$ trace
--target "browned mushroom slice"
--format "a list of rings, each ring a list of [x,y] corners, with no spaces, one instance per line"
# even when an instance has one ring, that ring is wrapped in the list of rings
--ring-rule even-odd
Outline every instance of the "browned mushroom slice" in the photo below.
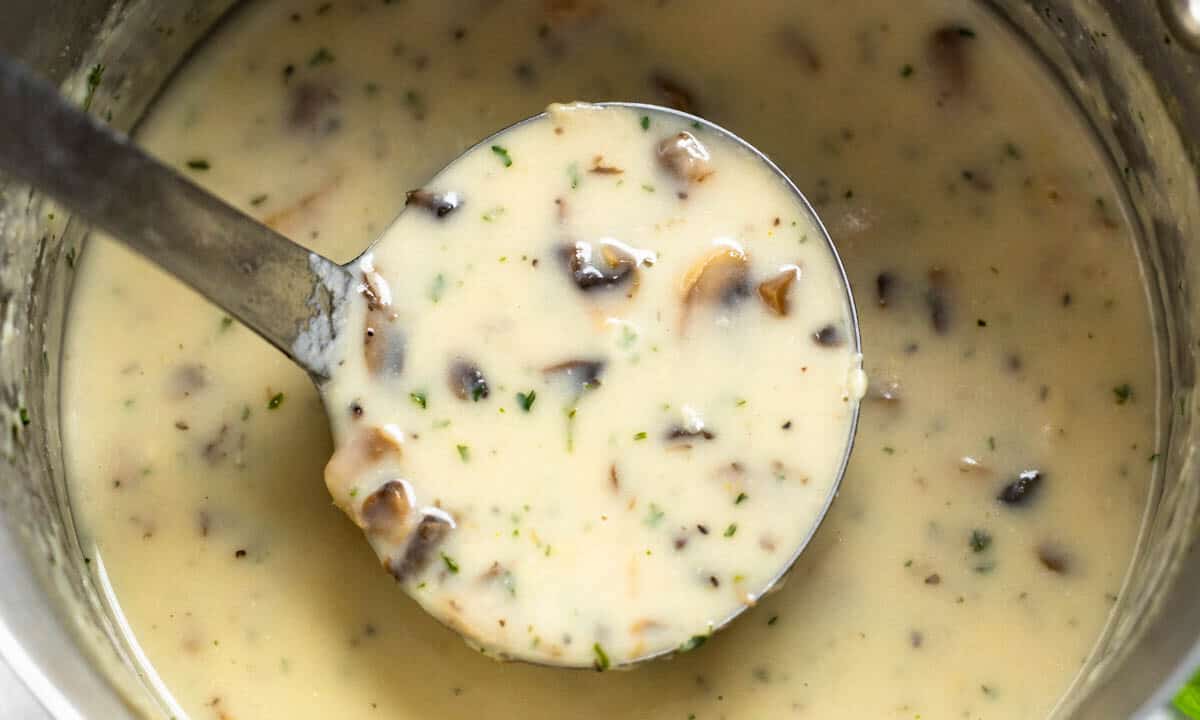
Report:
[[[563,249],[562,254],[576,286],[580,289],[586,291],[616,287],[631,279],[637,265],[632,258],[624,258],[603,253],[597,259],[590,243],[579,241]],[[616,262],[609,262],[609,257],[613,257]]]
[[[406,206],[413,205],[426,209],[438,218],[444,218],[464,204],[464,200],[459,193],[453,191],[438,193],[422,189],[417,189],[406,192]]]
[[[813,334],[813,339],[815,343],[823,347],[839,347],[845,343],[845,339],[844,335],[838,327],[832,324],[821,327]]]
[[[682,131],[659,142],[657,150],[658,161],[662,167],[679,179],[688,182],[701,182],[714,173],[710,154],[705,146],[693,135],[686,131]]]
[[[456,525],[449,515],[434,509],[424,509],[420,521],[410,537],[403,557],[390,560],[386,564],[389,571],[397,580],[402,581],[410,575],[423,569],[427,566],[433,551]]]
[[[543,368],[542,372],[549,377],[560,377],[570,382],[574,391],[579,392],[599,387],[601,383],[601,376],[606,366],[606,360],[575,359],[548,366]]]
[[[661,72],[655,72],[650,79],[652,85],[662,98],[663,104],[674,109],[694,114],[698,112],[697,104],[691,91],[676,80]]]
[[[378,308],[368,311],[366,318],[366,327],[364,331],[364,357],[368,370],[374,375],[398,375],[402,373],[405,363],[406,337],[402,330],[393,323],[394,315],[389,309]]]
[[[779,316],[785,316],[789,313],[790,305],[788,297],[789,291],[793,283],[800,276],[800,268],[794,264],[782,267],[777,274],[770,278],[761,282],[758,286],[758,294],[760,298],[770,311]]]
[[[963,93],[967,88],[971,69],[969,44],[975,39],[975,33],[972,29],[959,25],[948,25],[940,28],[933,32],[928,41],[928,54],[938,79],[940,99],[947,99]]]
[[[485,375],[475,363],[462,359],[458,359],[451,364],[447,378],[449,386],[455,396],[462,400],[469,400],[476,402],[489,397],[490,391]]]
[[[690,267],[681,284],[682,297],[685,309],[697,303],[709,303],[719,301],[729,304],[743,297],[746,290],[749,260],[743,249],[731,246],[721,246],[710,252]]]
[[[392,480],[383,485],[364,500],[360,509],[362,524],[367,533],[385,538],[392,542],[401,542],[409,533],[409,515],[413,509],[414,501],[411,487],[404,480]]]

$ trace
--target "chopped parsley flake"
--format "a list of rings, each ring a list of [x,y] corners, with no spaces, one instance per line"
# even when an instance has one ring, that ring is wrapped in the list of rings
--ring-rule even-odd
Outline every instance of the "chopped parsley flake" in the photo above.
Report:
[[[457,562],[451,557],[442,551],[441,557],[447,570],[453,574],[457,574],[460,568]]]
[[[516,398],[520,406],[524,412],[530,412],[536,400],[537,395],[535,390],[531,389],[526,393],[517,393]]]
[[[446,280],[443,274],[439,273],[435,277],[432,283],[429,295],[432,302],[436,304],[436,303],[440,302],[446,288]]]
[[[332,63],[335,59],[334,55],[325,47],[319,47],[310,58],[308,63],[310,67],[314,67],[326,64]]]
[[[600,672],[604,672],[610,668],[610,661],[608,656],[604,649],[598,642],[593,645],[593,650],[595,657],[594,668]]]
[[[637,441],[645,440],[648,436],[647,431],[641,431],[636,433],[633,437],[634,440]]]
[[[740,492],[737,496],[734,503],[735,505],[739,505],[748,500],[749,496],[744,492]]]
[[[409,396],[412,403],[423,409],[427,409],[427,395],[423,392],[411,392]]]
[[[573,191],[578,188],[581,180],[581,176],[578,167],[577,163],[571,163],[567,169],[567,174],[570,181],[570,187]]]
[[[707,642],[708,636],[704,635],[694,635],[678,647],[679,652],[690,652],[703,646]]]
[[[901,67],[900,73],[901,77],[907,78],[912,76],[915,72],[914,67],[910,64],[906,64]]]
[[[266,202],[268,198],[268,194],[259,194],[252,197],[249,201],[251,205],[256,207],[260,206]]]
[[[974,553],[980,553],[985,551],[991,546],[993,538],[987,531],[979,529],[974,529],[971,533],[969,544]]]
[[[82,106],[85,112],[90,110],[96,91],[100,84],[106,67],[102,64],[96,64],[91,68],[86,79],[86,92]]]
[[[649,116],[643,115],[640,120],[640,124],[641,128],[645,131],[649,129],[651,122]]]
[[[724,537],[728,538],[733,537],[736,533],[738,528],[737,523],[731,523],[724,532]]]
[[[284,401],[285,397],[284,392],[279,392],[270,398],[267,405],[268,409],[274,410],[280,407]]]
[[[31,422],[29,413],[26,407],[21,407],[18,411],[19,419],[22,426],[28,426]]]
[[[492,152],[498,156],[505,168],[512,167],[513,161],[508,150],[502,146],[498,145],[492,145],[491,148]]]
[[[649,510],[645,520],[645,524],[651,527],[655,527],[661,522],[665,515],[665,513],[656,503],[651,503],[649,506]]]
[[[1125,404],[1132,398],[1133,394],[1132,388],[1128,383],[1124,383],[1113,388],[1113,391],[1117,404]]]
[[[642,184],[641,186],[643,190],[647,192],[652,193],[656,192],[656,188],[650,184]]]
[[[225,331],[229,329],[233,326],[234,322],[234,318],[230,316],[226,315],[221,318],[220,325],[220,330]]]
[[[455,446],[460,457],[460,458],[464,463],[469,461],[470,457],[470,449],[468,445],[463,444],[459,444]]]
[[[208,171],[211,167],[209,161],[203,158],[193,158],[186,161],[186,165],[189,169],[197,171]]]

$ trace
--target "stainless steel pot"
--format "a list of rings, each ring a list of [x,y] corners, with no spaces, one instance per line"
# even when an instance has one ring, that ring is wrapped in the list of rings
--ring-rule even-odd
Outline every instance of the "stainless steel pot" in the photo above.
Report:
[[[1200,66],[1200,0],[995,0],[991,3],[1046,60],[1088,116],[1123,180],[1140,231],[1139,246],[1158,335],[1160,425],[1166,450],[1149,504],[1143,535],[1115,620],[1057,712],[1060,717],[1092,719],[1150,717],[1200,662],[1200,554],[1195,550],[1200,492],[1196,383],[1200,330]],[[84,231],[68,217],[51,217],[39,196],[0,179],[0,472],[0,653],[55,719],[164,717],[153,683],[138,672],[139,661],[104,593],[91,581],[67,501],[60,434],[59,358],[73,259]],[[20,57],[82,100],[95,90],[88,73],[103,64],[104,83],[90,100],[92,110],[124,130],[133,127],[189,50],[217,25],[237,0],[7,0],[0,29],[0,51]],[[20,409],[25,406],[39,422],[25,425]]]

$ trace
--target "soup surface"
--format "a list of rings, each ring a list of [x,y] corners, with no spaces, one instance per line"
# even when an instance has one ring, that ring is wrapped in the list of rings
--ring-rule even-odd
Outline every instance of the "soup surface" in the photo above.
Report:
[[[857,406],[865,388],[844,277],[832,249],[802,198],[768,163],[718,129],[686,117],[647,109],[555,104],[549,112],[477,145],[407,198],[407,209],[351,270],[356,281],[332,358],[332,377],[322,386],[337,449],[324,474],[332,499],[364,532],[386,568],[421,605],[490,656],[604,670],[653,655],[700,648],[718,626],[754,603],[788,567],[827,507],[848,451]]]
[[[321,400],[305,375],[261,341],[145,262],[101,238],[81,250],[64,379],[72,494],[98,576],[111,586],[140,648],[172,697],[170,712],[198,718],[651,718],[1037,718],[1050,713],[1101,634],[1131,556],[1155,454],[1153,341],[1130,230],[1104,161],[1057,88],[1000,25],[973,6],[948,0],[822,4],[761,0],[750,13],[721,2],[286,2],[247,5],[181,74],[142,129],[141,142],[209,188],[315,250],[348,261],[390,223],[411,190],[476,140],[559,99],[629,99],[677,105],[727,126],[773,157],[813,201],[838,245],[857,296],[869,378],[855,450],[838,499],[785,585],[695,652],[625,673],[576,672],[494,662],[469,648],[404,595],[330,499],[321,476],[333,448]],[[781,420],[750,402],[742,411],[761,424]]]

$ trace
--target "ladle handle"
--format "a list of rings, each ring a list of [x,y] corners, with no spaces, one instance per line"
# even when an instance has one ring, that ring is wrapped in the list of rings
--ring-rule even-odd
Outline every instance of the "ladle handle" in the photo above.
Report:
[[[309,251],[239,211],[136,147],[129,138],[102,124],[63,97],[60,92],[9,58],[0,57],[0,170],[58,201],[64,208],[114,237],[183,281],[276,346],[320,380],[329,375],[323,357],[334,333],[332,312],[350,285],[350,274],[339,265]]]

